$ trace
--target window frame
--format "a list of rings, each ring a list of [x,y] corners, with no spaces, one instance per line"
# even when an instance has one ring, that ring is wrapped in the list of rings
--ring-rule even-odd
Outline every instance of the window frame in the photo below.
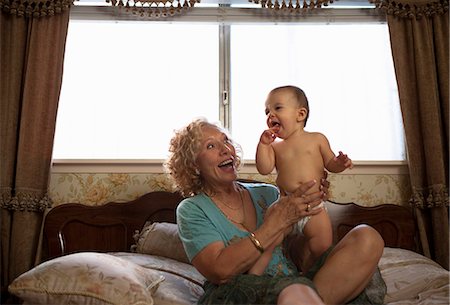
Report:
[[[232,7],[228,5],[221,5],[217,7],[195,7],[182,14],[160,20],[146,20],[133,14],[124,12],[121,8],[109,6],[85,5],[79,3],[71,8],[70,20],[99,21],[131,21],[183,23],[202,22],[219,24],[219,53],[220,58],[219,65],[219,118],[226,129],[231,127],[230,109],[232,102],[229,97],[230,83],[230,64],[229,60],[230,48],[230,25],[236,23],[287,23],[291,24],[312,23],[332,23],[336,24],[361,23],[386,23],[386,16],[377,10],[370,7],[347,8],[326,8],[315,10],[308,14],[295,16],[291,15],[274,15],[261,8],[252,8]],[[164,160],[158,159],[139,160],[135,159],[122,159],[118,160],[108,159],[52,159],[52,173],[120,172],[129,173],[160,173],[164,172],[162,165]],[[341,174],[408,174],[407,161],[355,161],[353,170]],[[257,174],[254,160],[246,160],[240,173]]]

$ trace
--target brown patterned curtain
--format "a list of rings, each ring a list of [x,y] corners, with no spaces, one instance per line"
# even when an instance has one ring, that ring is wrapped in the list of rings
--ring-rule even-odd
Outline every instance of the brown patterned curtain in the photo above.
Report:
[[[387,16],[402,113],[406,137],[410,177],[413,193],[410,202],[415,208],[418,223],[421,242],[424,253],[446,268],[449,269],[449,213],[448,208],[449,162],[449,25],[447,0],[403,0],[397,1],[383,0],[374,2],[377,7],[385,11]]]
[[[47,193],[50,170],[57,109],[62,79],[63,61],[69,16],[69,4],[65,1],[0,0],[0,146],[1,150],[0,159],[0,266],[1,300],[3,305],[14,300],[8,300],[7,286],[19,275],[33,267],[43,218],[43,211],[51,205]]]

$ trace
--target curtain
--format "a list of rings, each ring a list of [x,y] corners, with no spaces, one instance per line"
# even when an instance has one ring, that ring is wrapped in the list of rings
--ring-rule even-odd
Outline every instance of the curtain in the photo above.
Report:
[[[69,3],[53,1],[43,2],[34,1],[0,0],[0,146],[1,150],[0,159],[0,279],[2,295],[2,304],[8,301],[7,286],[19,275],[33,267],[43,218],[43,213],[51,204],[47,194],[50,170],[57,109],[62,79],[63,61],[66,37],[69,18]]]
[[[449,34],[448,1],[410,0],[392,1],[376,1],[376,6],[386,12],[388,23],[393,56],[407,145],[408,161],[412,192],[410,202],[415,209],[423,253],[445,267],[449,269],[449,213],[448,208],[449,162]]]

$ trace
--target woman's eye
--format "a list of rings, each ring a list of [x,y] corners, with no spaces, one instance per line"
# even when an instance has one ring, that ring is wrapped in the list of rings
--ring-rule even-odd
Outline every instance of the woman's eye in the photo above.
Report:
[[[212,144],[207,144],[206,148],[209,149],[215,148],[214,147],[214,145]]]

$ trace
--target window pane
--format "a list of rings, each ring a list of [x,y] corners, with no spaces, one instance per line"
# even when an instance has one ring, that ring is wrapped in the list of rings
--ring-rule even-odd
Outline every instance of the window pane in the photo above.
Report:
[[[218,99],[219,86],[218,25],[189,25],[136,22],[102,22],[70,21],[67,40],[63,82],[59,107],[53,158],[58,159],[164,159],[174,130],[191,121],[194,117],[205,116],[214,121],[219,120]]]
[[[394,70],[391,54],[387,24],[331,24],[327,25],[309,24],[297,25],[235,25],[231,27],[231,80],[232,126],[234,139],[242,145],[245,159],[254,159],[256,147],[261,133],[266,127],[264,109],[266,96],[271,89],[283,85],[296,85],[304,90],[310,103],[310,116],[305,130],[321,132],[327,136],[335,153],[341,150],[354,160],[405,160],[403,129]]]

